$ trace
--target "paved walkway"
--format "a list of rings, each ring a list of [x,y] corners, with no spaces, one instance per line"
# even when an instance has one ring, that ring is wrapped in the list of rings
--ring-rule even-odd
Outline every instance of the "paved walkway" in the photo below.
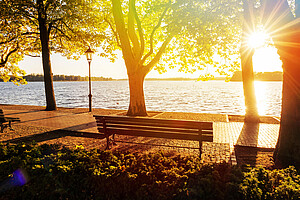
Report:
[[[91,113],[73,113],[69,112],[49,111],[45,111],[39,110],[41,111],[19,110],[4,110],[5,115],[10,117],[20,117],[21,122],[17,124],[32,126],[48,127],[48,128],[68,130],[72,131],[83,132],[94,133],[98,133],[95,121]]]
[[[225,143],[230,144],[230,149],[233,150],[234,145],[237,145],[250,147],[271,148],[275,148],[278,136],[279,128],[279,124],[253,123],[245,124],[242,122],[214,122],[214,143]],[[54,129],[58,129],[69,130],[79,132],[98,133],[95,121],[91,113],[77,113],[58,111],[29,110],[19,110],[7,109],[3,108],[5,115],[13,117],[19,117],[21,120],[21,125],[48,127]],[[172,116],[168,112],[168,117]],[[161,115],[161,113],[157,115]]]
[[[149,117],[171,119],[176,119],[204,121],[213,121],[214,135],[214,143],[204,143],[202,148],[203,152],[200,158],[205,162],[222,162],[220,161],[231,162],[232,164],[241,163],[245,163],[253,165],[257,164],[258,153],[257,155],[258,148],[250,148],[255,147],[263,148],[271,153],[275,147],[277,141],[279,129],[279,124],[255,123],[229,122],[229,116],[221,114],[186,113],[170,112],[149,112]],[[35,127],[44,127],[54,131],[55,134],[50,136],[50,139],[61,138],[66,138],[62,141],[71,145],[84,143],[86,147],[94,148],[95,147],[105,148],[105,140],[97,140],[104,138],[97,130],[96,123],[92,114],[107,115],[124,115],[126,111],[119,110],[97,109],[93,110],[93,113],[88,113],[87,109],[81,108],[71,109],[65,108],[61,108],[57,111],[44,111],[45,107],[31,106],[0,105],[4,111],[5,115],[13,117],[19,117],[21,120],[20,125]],[[199,153],[199,142],[191,141],[167,140],[161,139],[125,136],[126,137],[117,137],[117,140],[122,143],[116,147],[116,150],[145,151],[149,150],[145,146],[147,144],[155,151],[161,147],[175,150],[179,152],[185,152],[195,154]],[[67,130],[72,131],[76,136],[80,135],[82,139],[74,139],[78,137],[71,137],[63,133],[57,134],[56,130]],[[8,139],[11,141],[27,138],[26,134],[18,133],[21,138],[13,139]],[[49,140],[48,132],[46,137]],[[130,142],[130,146],[125,144]],[[41,141],[46,140],[43,137]],[[262,157],[265,160],[269,158]],[[33,138],[37,141],[39,139]]]

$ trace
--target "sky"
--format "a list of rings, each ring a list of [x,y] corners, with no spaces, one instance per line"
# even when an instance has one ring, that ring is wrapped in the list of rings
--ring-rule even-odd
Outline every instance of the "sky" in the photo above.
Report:
[[[79,60],[68,59],[58,54],[51,54],[51,61],[52,71],[54,75],[73,75],[88,76],[88,63],[84,54]],[[100,77],[101,76],[106,77],[110,77],[116,79],[123,79],[127,78],[127,74],[125,65],[124,60],[120,57],[113,63],[108,59],[104,58],[94,55],[91,65],[91,72],[92,76]],[[20,68],[24,70],[28,75],[33,73],[38,74],[43,74],[42,63],[42,57],[35,58],[29,57],[25,57],[25,59],[19,63]],[[193,74],[187,74],[182,72],[178,72],[178,69],[167,70],[169,72],[160,75],[157,71],[153,70],[147,75],[147,78],[160,78],[179,77],[183,77],[198,78],[201,72],[196,72]]]
[[[127,74],[125,64],[121,56],[113,63],[108,60],[109,59],[99,57],[95,54],[92,61],[91,66],[91,72],[92,76],[100,77],[101,76],[106,77],[110,77],[116,79],[123,79],[127,78]],[[58,54],[51,54],[51,60],[52,70],[54,75],[73,75],[88,76],[88,63],[84,54],[79,60],[73,60],[65,58]],[[271,47],[262,47],[264,48],[257,49],[253,57],[254,71],[258,72],[271,71],[282,71],[280,59],[275,48]],[[41,57],[35,58],[29,57],[25,57],[24,61],[21,61],[19,65],[21,69],[25,70],[26,74],[43,74],[42,63]],[[178,69],[169,70],[165,73],[160,75],[157,71],[153,70],[148,74],[146,78],[164,78],[177,77],[194,78],[198,78],[202,71],[198,71],[192,74],[187,74],[182,72],[178,72]]]

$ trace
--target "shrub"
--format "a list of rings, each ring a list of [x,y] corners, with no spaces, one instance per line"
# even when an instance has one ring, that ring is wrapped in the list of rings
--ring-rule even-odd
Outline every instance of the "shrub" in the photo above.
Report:
[[[127,152],[114,152],[97,150],[87,151],[81,148],[71,149],[56,145],[16,144],[18,145],[0,144],[0,191],[1,199],[230,199],[300,199],[299,174],[293,167],[281,170],[267,170],[263,168],[242,168],[225,163],[208,165],[202,164],[197,156],[188,156],[172,155],[165,152],[161,152],[146,154],[131,154]]]

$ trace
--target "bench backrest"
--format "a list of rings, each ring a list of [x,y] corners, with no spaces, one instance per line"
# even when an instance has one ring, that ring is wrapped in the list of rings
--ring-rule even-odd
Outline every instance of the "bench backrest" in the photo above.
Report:
[[[186,121],[180,120],[155,119],[153,118],[129,117],[125,116],[104,116],[94,115],[97,122],[98,131],[105,134],[110,134],[131,135],[147,137],[155,137],[175,139],[189,140],[200,141],[206,141],[213,142],[213,123],[211,122]]]

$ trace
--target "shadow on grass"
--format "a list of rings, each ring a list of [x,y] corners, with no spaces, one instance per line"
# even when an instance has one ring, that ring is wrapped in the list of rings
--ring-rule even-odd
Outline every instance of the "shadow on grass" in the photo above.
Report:
[[[78,132],[66,130],[64,130],[58,129],[60,130],[55,130],[37,134],[20,137],[8,140],[2,141],[2,143],[19,143],[23,142],[25,143],[34,141],[37,142],[42,142],[46,141],[60,138],[68,136],[79,137],[89,138],[98,139],[102,139],[105,137],[101,134],[95,133]]]

